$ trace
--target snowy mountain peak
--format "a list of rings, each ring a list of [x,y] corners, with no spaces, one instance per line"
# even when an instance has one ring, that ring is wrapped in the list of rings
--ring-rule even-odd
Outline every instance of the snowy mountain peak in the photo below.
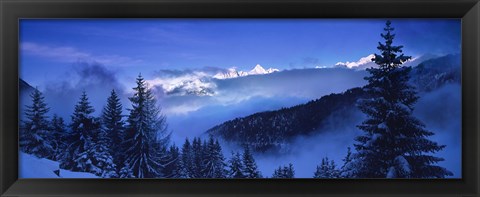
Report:
[[[373,54],[368,55],[368,56],[360,58],[358,61],[352,62],[346,61],[348,62],[340,62],[336,63],[334,67],[349,68],[347,69],[363,70],[367,68],[374,67],[379,67],[371,60],[376,56]],[[436,58],[436,56],[430,55],[426,55],[418,56],[411,59],[407,61],[402,64],[404,66],[415,66],[419,64],[421,62],[425,61],[429,59]]]
[[[232,67],[227,70],[227,72],[220,72],[213,76],[213,78],[220,79],[236,78],[237,77],[247,76],[249,74],[246,72],[242,71],[238,71],[237,72],[236,67]]]
[[[269,68],[268,70],[267,68],[267,73],[279,72],[281,70],[274,68]]]
[[[364,65],[368,65],[366,64],[372,63],[372,58],[376,57],[375,56],[374,54],[371,54],[365,57],[360,58],[358,61],[354,62],[348,62],[350,61],[344,62],[339,62],[334,65],[337,67],[346,67],[351,69],[354,68],[358,68],[363,66]]]
[[[260,64],[257,64],[253,69],[247,72],[243,71],[239,71],[234,67],[230,68],[224,72],[220,72],[213,76],[213,78],[220,79],[225,79],[241,77],[251,75],[260,75],[269,74],[274,72],[278,72],[281,70],[274,68],[270,68],[266,70],[267,69],[263,68]]]
[[[267,74],[267,71],[260,65],[258,64],[248,73],[253,75],[258,74]]]

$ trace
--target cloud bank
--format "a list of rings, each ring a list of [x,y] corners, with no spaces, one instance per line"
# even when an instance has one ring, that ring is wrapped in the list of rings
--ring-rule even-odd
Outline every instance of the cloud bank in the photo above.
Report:
[[[363,135],[364,132],[355,127],[367,117],[356,108],[354,109],[348,109],[334,112],[327,120],[328,124],[321,129],[320,133],[308,136],[299,136],[291,143],[289,152],[283,155],[275,154],[260,154],[256,155],[258,166],[265,175],[270,176],[279,165],[286,165],[290,163],[294,164],[296,177],[307,178],[312,178],[316,165],[320,164],[323,157],[329,157],[329,159],[334,160],[339,168],[342,164],[347,152],[347,147],[351,147],[353,152],[355,152],[353,145],[355,136]],[[415,106],[414,115],[416,117],[425,124],[427,130],[434,132],[434,135],[428,138],[442,145],[446,145],[446,148],[434,154],[446,160],[437,164],[453,172],[454,176],[449,178],[461,178],[462,169],[461,164],[462,159],[461,140],[461,89],[459,84],[450,84],[429,93],[419,94],[420,98]]]
[[[83,62],[84,63],[78,63],[72,66],[72,69],[61,78],[53,79],[47,82],[43,90],[47,104],[51,105],[51,114],[55,113],[63,117],[68,121],[70,116],[73,112],[74,106],[78,101],[83,91],[86,92],[92,105],[95,109],[95,115],[99,115],[105,104],[111,90],[114,89],[121,96],[121,100],[125,107],[128,95],[126,95],[125,88],[117,78],[116,72],[108,69],[101,64],[96,63],[92,64]]]
[[[213,73],[202,70],[171,71],[158,73],[152,80],[146,80],[153,88],[157,90],[157,96],[163,102],[165,113],[174,114],[186,114],[199,109],[202,107],[213,105],[226,106],[232,105],[247,101],[252,98],[280,98],[284,97],[293,98],[299,98],[302,100],[309,100],[319,98],[324,95],[337,92],[341,92],[347,89],[364,85],[366,81],[362,80],[366,73],[363,71],[357,71],[346,69],[333,68],[329,69],[312,69],[290,70],[261,75],[251,75],[227,79],[215,79]]]

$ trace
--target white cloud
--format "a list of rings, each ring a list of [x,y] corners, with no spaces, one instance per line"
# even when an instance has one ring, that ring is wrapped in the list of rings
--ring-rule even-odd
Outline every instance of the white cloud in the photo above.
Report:
[[[271,68],[267,70],[257,64],[255,68],[248,72],[244,71],[237,71],[235,67],[228,69],[219,69],[209,68],[194,70],[164,70],[157,72],[158,76],[146,82],[152,87],[161,87],[163,94],[177,96],[189,95],[204,96],[213,96],[217,94],[217,86],[215,80],[222,79],[220,80],[227,79],[247,76],[250,75],[261,75],[279,72],[279,69]]]
[[[90,53],[82,51],[76,48],[67,46],[50,46],[29,42],[23,42],[20,46],[21,52],[28,54],[46,58],[48,58],[53,61],[64,62],[70,63],[75,62],[81,61],[91,63],[95,62],[106,65],[115,65],[124,66],[137,64],[141,62],[141,60],[135,59],[128,57],[117,55],[110,55],[112,54],[104,55],[94,55]]]
[[[181,96],[186,95],[211,96],[214,94],[214,90],[216,87],[215,83],[211,82],[210,77],[207,73],[203,72],[193,72],[189,73],[186,73],[182,75],[178,76],[157,77],[151,80],[147,80],[147,83],[152,87],[161,87],[165,94]]]
[[[335,66],[351,68],[357,68],[363,65],[365,65],[372,62],[372,58],[376,57],[373,55],[375,54],[371,54],[365,57],[360,58],[358,61],[352,62],[346,61],[348,62],[339,62],[335,64]]]

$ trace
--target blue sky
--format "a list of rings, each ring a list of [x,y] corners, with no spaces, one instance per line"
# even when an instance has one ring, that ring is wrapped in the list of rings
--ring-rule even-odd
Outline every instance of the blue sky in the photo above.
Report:
[[[20,25],[20,40],[21,48],[20,77],[35,85],[42,86],[45,80],[63,75],[79,62],[98,62],[117,73],[122,81],[133,78],[140,72],[148,77],[158,70],[171,69],[190,69],[208,67],[230,68],[234,66],[241,70],[249,70],[257,64],[267,67],[287,69],[321,66],[329,67],[338,62],[355,61],[377,51],[376,47],[386,19],[249,19],[91,19],[75,20],[71,19],[39,20],[22,19]],[[401,19],[392,21],[397,36],[393,43],[405,45],[404,50],[407,55],[418,56],[428,53],[437,54],[460,53],[461,29],[461,19]]]

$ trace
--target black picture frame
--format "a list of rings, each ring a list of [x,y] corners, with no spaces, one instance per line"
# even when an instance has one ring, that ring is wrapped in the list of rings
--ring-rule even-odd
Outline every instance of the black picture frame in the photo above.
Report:
[[[0,196],[7,196],[446,196],[480,196],[480,134],[479,104],[480,48],[480,0],[301,0],[242,0],[238,1],[232,0],[105,0],[0,0],[0,65]],[[166,18],[176,18],[462,18],[462,152],[463,156],[462,167],[462,179],[416,179],[412,180],[394,179],[337,179],[333,180],[313,179],[297,179],[287,180],[269,179],[241,180],[229,179],[52,179],[18,179],[18,60],[18,19],[23,18]]]

